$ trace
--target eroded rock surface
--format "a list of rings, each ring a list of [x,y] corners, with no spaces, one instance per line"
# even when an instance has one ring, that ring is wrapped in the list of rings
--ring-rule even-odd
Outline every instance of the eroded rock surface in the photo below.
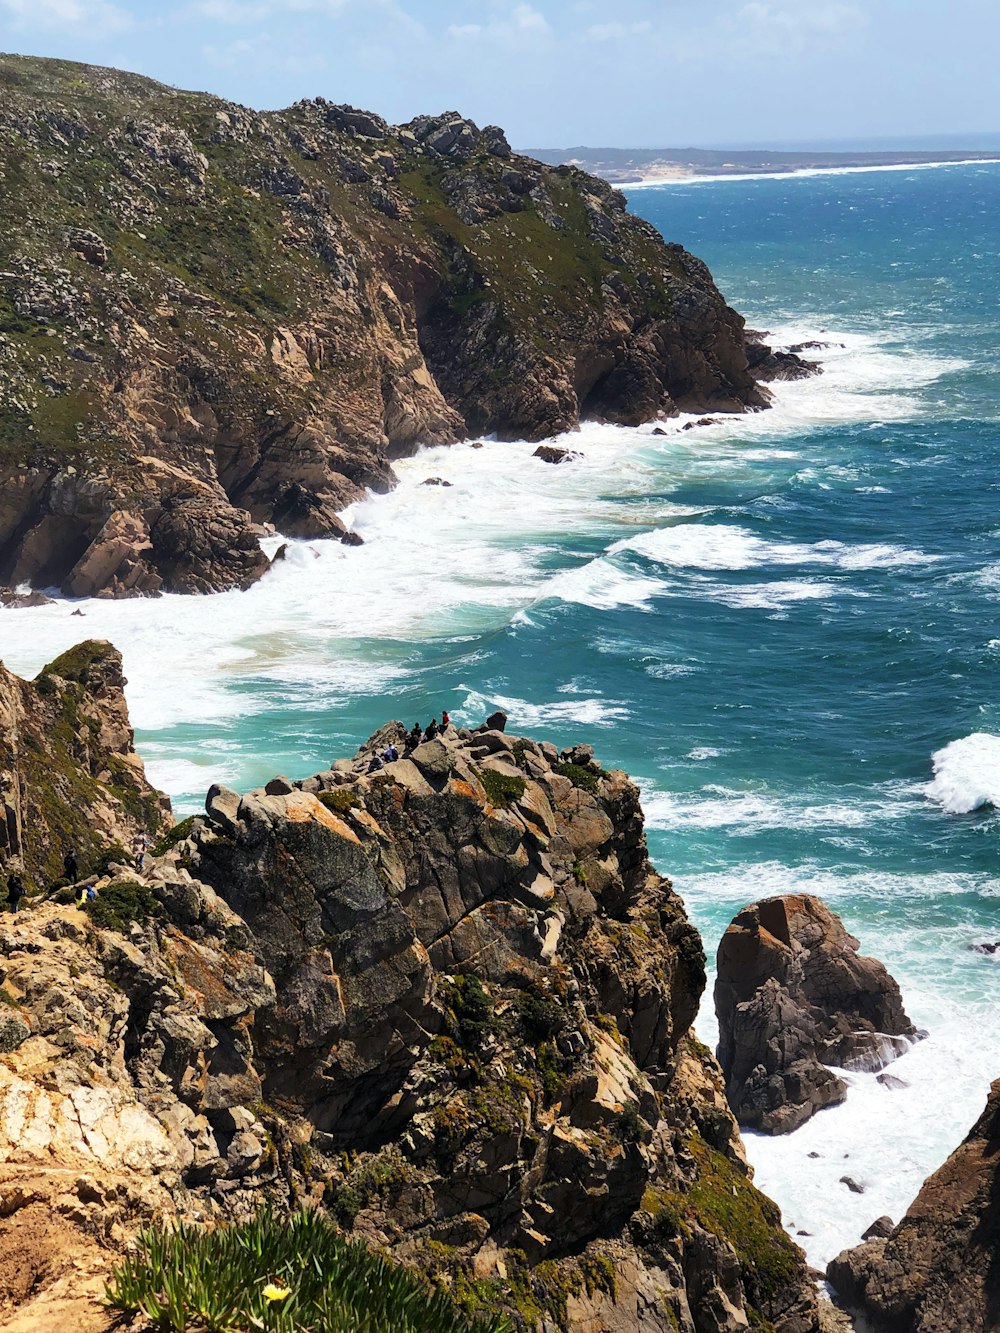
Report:
[[[303,538],[344,534],[338,512],[365,491],[393,485],[392,460],[426,444],[482,433],[539,439],[573,428],[585,416],[629,425],[681,410],[741,411],[769,401],[749,365],[742,318],[726,305],[703,264],[626,211],[624,197],[599,178],[514,155],[498,127],[481,128],[453,112],[393,127],[370,113],[316,99],[268,114],[104,68],[6,55],[0,57],[0,177],[17,181],[5,192],[0,240],[0,582],[116,596],[245,587],[268,567],[255,541],[262,523]],[[753,358],[766,371],[769,348],[753,343]]]
[[[858,954],[859,941],[848,934],[839,918],[817,898],[805,894],[766,899],[741,911],[728,928],[719,946],[715,1001],[720,1027],[719,1059],[724,1073],[728,1099],[740,1123],[767,1133],[790,1133],[823,1107],[843,1101],[847,1090],[844,1081],[830,1067],[877,1071],[904,1052],[919,1035],[904,1011],[898,986],[879,961]]]
[[[472,733],[453,729],[406,752],[402,725],[389,724],[355,757],[302,781],[279,777],[250,794],[213,786],[203,815],[175,828],[141,873],[114,865],[98,882],[97,903],[80,908],[68,889],[2,920],[0,974],[6,999],[0,1070],[0,1195],[8,1223],[0,1234],[0,1297],[23,1323],[36,1299],[59,1309],[72,1271],[24,1266],[13,1246],[45,1220],[44,1245],[84,1246],[86,1281],[144,1218],[234,1216],[263,1203],[327,1207],[346,1229],[418,1266],[468,1304],[510,1310],[519,1328],[706,1333],[770,1326],[782,1333],[814,1333],[821,1318],[802,1255],[783,1232],[777,1209],[753,1187],[714,1059],[690,1031],[704,982],[704,952],[675,892],[648,862],[637,789],[623,773],[603,771],[586,745],[567,752],[507,733],[502,713]],[[370,755],[393,740],[403,757],[370,774]]]
[[[995,1333],[1000,1324],[1000,1083],[994,1082],[984,1112],[965,1140],[937,1172],[927,1179],[899,1226],[874,1233],[874,1238],[837,1256],[828,1267],[828,1278],[840,1298],[863,1316],[871,1333]]]

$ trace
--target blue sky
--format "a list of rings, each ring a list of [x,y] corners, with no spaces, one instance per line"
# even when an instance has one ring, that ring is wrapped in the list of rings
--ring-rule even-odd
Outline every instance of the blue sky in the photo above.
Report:
[[[656,146],[881,140],[930,135],[961,138],[994,131],[1000,146],[1000,84],[995,71],[1000,40],[1000,6],[993,0],[507,0],[0,0],[0,49],[83,60],[131,69],[182,87],[204,89],[260,108],[284,106],[301,97],[320,95],[370,108],[397,122],[422,112],[457,109],[481,123],[502,123],[516,146]]]

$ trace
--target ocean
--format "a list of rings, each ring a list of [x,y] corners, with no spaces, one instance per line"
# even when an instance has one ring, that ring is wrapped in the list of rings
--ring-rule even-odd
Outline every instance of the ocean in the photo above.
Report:
[[[970,1128],[1000,1067],[997,1002],[1000,958],[971,951],[972,943],[1000,940],[1000,515],[998,371],[1000,364],[1000,164],[676,183],[631,191],[630,206],[706,260],[728,299],[778,344],[821,341],[822,376],[776,387],[774,409],[682,432],[683,420],[631,430],[591,425],[562,441],[583,456],[557,468],[533,458],[526,442],[431,448],[400,464],[397,491],[353,505],[346,518],[366,539],[363,547],[300,540],[256,589],[208,598],[86,603],[0,613],[0,657],[26,675],[82,637],[108,637],[123,650],[139,750],[180,814],[197,809],[213,779],[246,789],[278,773],[303,777],[353,749],[388,718],[425,722],[444,707],[462,724],[503,706],[512,731],[594,745],[603,764],[627,769],[642,784],[652,859],[680,891],[711,956],[734,913],[751,899],[782,892],[817,892],[899,981],[910,1017],[930,1035],[891,1067],[906,1086],[889,1091],[871,1075],[848,1074],[849,1098],[787,1138],[746,1137],[758,1183],[780,1203],[788,1227],[819,1266],[886,1212],[897,1221],[919,1186]],[[705,1041],[716,1041],[710,983],[697,1028]]]

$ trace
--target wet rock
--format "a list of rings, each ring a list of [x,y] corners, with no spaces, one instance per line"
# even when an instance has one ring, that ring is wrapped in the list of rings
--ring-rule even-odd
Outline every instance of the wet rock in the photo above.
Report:
[[[533,456],[538,458],[547,463],[557,464],[569,461],[582,456],[579,452],[549,445],[541,445],[534,451]]]
[[[840,1183],[845,1184],[852,1193],[859,1194],[865,1193],[865,1186],[858,1183],[850,1176],[845,1175],[839,1178]]]
[[[766,899],[741,911],[720,941],[715,999],[720,1025],[719,1059],[726,1077],[727,1096],[740,1122],[768,1133],[791,1132],[819,1109],[845,1099],[847,1086],[829,1067],[876,1071],[904,1052],[920,1035],[905,1014],[898,987],[880,962],[860,955],[858,941],[846,933],[840,919],[815,898],[804,895]]]
[[[439,477],[432,477],[424,480],[421,484],[425,486],[452,487],[452,483]]]
[[[344,533],[340,540],[343,545],[347,546],[356,547],[364,544],[363,536],[355,531],[351,530]]]
[[[895,1228],[895,1224],[889,1216],[883,1215],[874,1221],[862,1234],[862,1240],[866,1241],[871,1239],[886,1238],[890,1236]]]
[[[877,1076],[877,1082],[884,1087],[890,1090],[902,1089],[909,1086],[906,1081],[893,1074],[883,1072]]]
[[[828,1266],[827,1277],[841,1301],[876,1329],[905,1329],[909,1333],[941,1333],[945,1330],[988,1332],[996,1327],[996,1285],[998,1166],[997,1144],[1000,1139],[1000,1081],[993,1083],[984,1113],[961,1144],[923,1186],[898,1226],[838,1255]]]

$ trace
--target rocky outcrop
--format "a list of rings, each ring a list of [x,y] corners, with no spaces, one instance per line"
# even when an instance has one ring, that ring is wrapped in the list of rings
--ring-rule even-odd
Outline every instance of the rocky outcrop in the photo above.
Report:
[[[111,865],[92,904],[76,907],[71,889],[30,906],[0,927],[5,1022],[0,1028],[0,1186],[7,1223],[0,1237],[0,1302],[54,1293],[53,1274],[14,1265],[11,1248],[38,1221],[47,1244],[87,1245],[88,1273],[149,1215],[228,1216],[270,1202],[326,1207],[344,1228],[418,1266],[468,1307],[508,1309],[518,1328],[704,1333],[768,1326],[785,1333],[818,1331],[820,1315],[802,1255],[784,1233],[776,1208],[753,1187],[714,1059],[690,1032],[705,978],[702,946],[671,886],[649,866],[637,790],[624,774],[603,771],[586,745],[567,752],[505,733],[502,714],[472,733],[453,729],[406,752],[403,727],[391,723],[355,757],[301,782],[281,777],[246,795],[213,786],[202,817],[186,820],[161,841],[143,873]],[[378,769],[370,758],[393,740],[403,757]]]
[[[367,489],[393,485],[392,460],[422,443],[451,442],[473,432],[538,439],[572,428],[583,416],[632,424],[681,409],[744,410],[769,401],[748,364],[742,319],[724,303],[704,265],[628,212],[619,192],[570,166],[550,167],[512,153],[501,131],[448,113],[395,127],[368,113],[319,99],[267,114],[96,67],[3,55],[0,59],[0,178],[17,183],[5,191],[0,239],[0,582],[119,596],[246,586],[267,568],[255,541],[260,523],[297,536],[341,536],[340,510]],[[763,366],[769,349],[753,344],[754,363]]]
[[[943,1329],[968,1333],[995,1333],[1000,1325],[1000,1081],[994,1082],[984,1112],[960,1147],[925,1182],[900,1224],[855,1248],[844,1251],[828,1266],[828,1279],[844,1303],[863,1316],[870,1333],[940,1333]]]
[[[791,895],[763,900],[741,911],[727,929],[719,946],[715,1001],[720,1027],[719,1059],[725,1077],[727,1098],[741,1124],[770,1134],[795,1130],[820,1109],[844,1100],[848,1088],[832,1068],[878,1071],[903,1052],[919,1035],[904,1011],[898,986],[879,961],[858,954],[859,941],[846,932],[840,919],[814,896]]]
[[[77,855],[81,872],[86,872],[102,850],[114,845],[129,847],[137,832],[156,836],[169,821],[169,803],[145,779],[142,760],[135,754],[125,698],[121,656],[109,643],[88,640],[47,665],[33,682],[23,681],[0,666],[0,867],[15,862],[25,873],[29,888],[42,888],[63,875],[63,856],[72,849]]]

